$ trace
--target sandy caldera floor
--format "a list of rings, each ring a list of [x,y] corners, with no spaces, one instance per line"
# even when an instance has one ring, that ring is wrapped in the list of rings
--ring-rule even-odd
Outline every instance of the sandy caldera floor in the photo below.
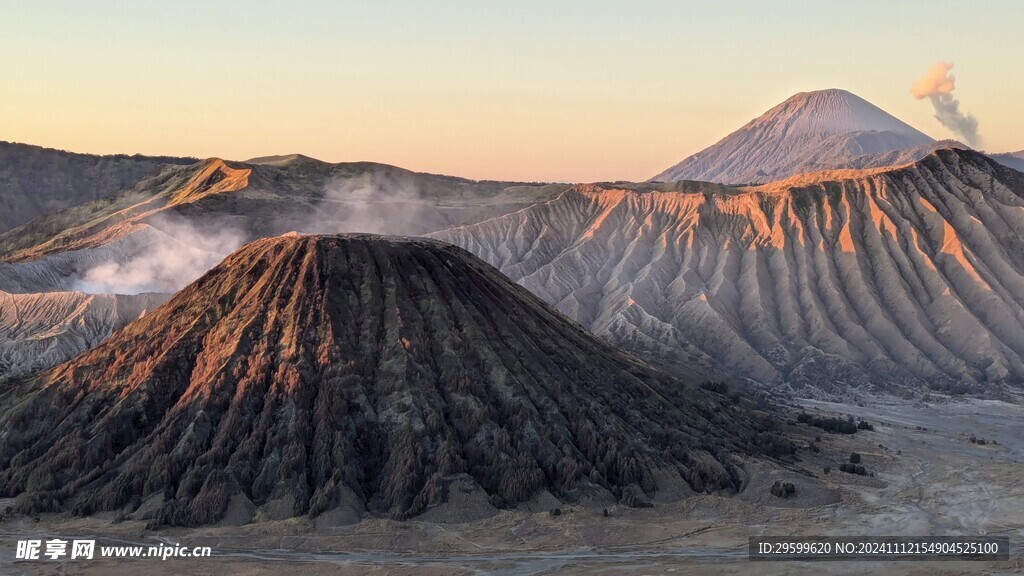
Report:
[[[195,575],[456,574],[816,574],[1024,574],[1021,543],[1024,532],[1024,406],[1000,402],[972,400],[931,404],[905,402],[862,406],[806,401],[807,411],[863,417],[876,426],[853,436],[828,434],[802,426],[795,427],[797,436],[820,447],[820,451],[800,450],[800,462],[789,468],[752,465],[750,486],[737,498],[700,495],[646,509],[611,508],[609,518],[599,509],[562,507],[562,515],[509,511],[467,525],[371,519],[347,527],[317,528],[303,519],[226,528],[146,530],[142,524],[97,518],[17,517],[0,521],[0,574],[191,574]],[[746,548],[749,536],[981,535],[1009,536],[1013,552],[1009,561],[992,563],[937,561],[893,562],[754,562],[747,559]],[[98,559],[90,561],[19,561],[14,558],[18,539],[94,537],[105,543],[156,545],[161,542],[213,547],[213,557],[204,559]],[[855,450],[874,478],[839,473],[838,466]],[[798,495],[786,501],[770,496],[767,487],[776,479],[795,482]],[[970,442],[971,436],[987,440],[985,445]]]

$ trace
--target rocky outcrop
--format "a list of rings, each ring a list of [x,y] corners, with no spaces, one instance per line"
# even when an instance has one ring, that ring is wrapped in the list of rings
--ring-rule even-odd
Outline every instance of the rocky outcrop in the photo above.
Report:
[[[578,186],[554,200],[503,217],[437,234],[437,238],[465,247],[606,340],[677,371],[743,377],[763,382],[786,382],[829,390],[930,386],[947,390],[982,390],[994,385],[1021,383],[1024,366],[1024,176],[972,151],[950,149],[937,151],[916,164],[900,168],[819,173],[759,187],[741,189],[694,183]]]

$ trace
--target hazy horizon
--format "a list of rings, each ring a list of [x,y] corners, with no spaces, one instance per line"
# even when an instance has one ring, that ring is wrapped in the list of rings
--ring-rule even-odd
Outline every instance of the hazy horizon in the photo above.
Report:
[[[221,157],[236,160],[297,152],[327,161],[375,161],[415,170],[481,179],[544,181],[644,180],[717,140],[797,92],[839,87],[853,92],[938,140],[956,137],[934,119],[931,105],[911,97],[910,85],[938,60],[954,62],[957,99],[979,122],[982,149],[998,152],[1024,149],[1024,123],[1013,104],[1024,100],[1024,83],[999,64],[1024,58],[1014,27],[1024,14],[1024,4],[999,1],[976,6],[937,2],[905,2],[880,11],[828,2],[766,6],[753,2],[704,3],[526,3],[512,7],[459,2],[436,8],[410,2],[356,3],[132,5],[116,3],[12,3],[0,28],[0,49],[19,56],[7,65],[8,79],[0,88],[0,139],[82,152]]]

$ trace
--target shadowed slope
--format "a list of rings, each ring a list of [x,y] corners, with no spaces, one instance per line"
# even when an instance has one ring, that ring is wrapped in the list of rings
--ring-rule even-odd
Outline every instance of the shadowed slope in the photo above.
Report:
[[[364,236],[291,236],[261,240],[244,247],[160,308],[127,327],[98,348],[38,376],[12,384],[6,389],[0,439],[0,488],[28,510],[69,509],[81,514],[147,504],[158,523],[197,525],[218,521],[232,505],[273,518],[331,510],[408,517],[447,500],[449,482],[459,478],[485,491],[494,506],[511,506],[546,490],[563,499],[608,492],[634,506],[658,491],[661,479],[681,476],[696,490],[737,489],[738,480],[726,453],[757,444],[751,413],[657,371],[601,342],[464,250],[439,243]]]
[[[940,150],[918,163],[898,168],[805,175],[755,188],[735,189],[694,183],[578,186],[555,200],[476,225],[441,232],[436,237],[466,247],[606,340],[684,373],[698,368],[715,375],[737,375],[765,382],[785,381],[841,391],[860,386],[932,386],[950,390],[983,390],[985,384],[1020,383],[1024,371],[1024,176],[973,151]]]
[[[1024,151],[1019,151],[1017,152],[990,154],[993,159],[1002,164],[1021,172],[1024,172]]]
[[[188,164],[196,160],[186,158],[115,155],[104,156],[80,154],[17,143],[0,142],[0,234],[45,213],[88,202],[131,186],[165,164]]]

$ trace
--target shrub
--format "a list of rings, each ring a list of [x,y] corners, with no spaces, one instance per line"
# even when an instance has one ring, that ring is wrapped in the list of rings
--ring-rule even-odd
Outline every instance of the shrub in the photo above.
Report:
[[[728,385],[724,382],[707,381],[700,384],[700,388],[723,395],[727,395],[729,391]]]
[[[859,453],[853,452],[850,454],[849,461],[850,463],[857,464],[861,462],[861,456]]]
[[[850,463],[842,463],[840,466],[840,471],[851,474],[863,475],[867,475],[866,470],[863,465]]]
[[[796,447],[793,442],[781,435],[770,431],[763,431],[758,433],[754,436],[753,441],[757,451],[764,455],[771,457],[778,457],[794,453]]]
[[[797,418],[797,422],[818,428],[830,433],[854,434],[858,429],[858,425],[854,422],[852,416],[845,419],[834,417],[828,417],[814,416],[805,412],[801,412]]]
[[[789,482],[783,483],[779,481],[775,481],[770,490],[773,495],[780,498],[788,498],[795,494],[795,485]]]

